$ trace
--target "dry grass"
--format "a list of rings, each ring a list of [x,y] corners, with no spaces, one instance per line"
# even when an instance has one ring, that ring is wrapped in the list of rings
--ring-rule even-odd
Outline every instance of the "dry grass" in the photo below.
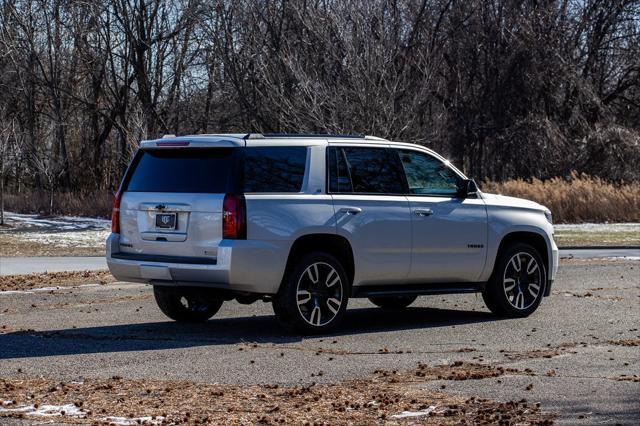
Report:
[[[35,241],[31,239],[26,239],[25,234],[17,233],[7,233],[0,233],[0,257],[39,256],[101,256],[105,255],[105,245],[102,240],[93,246],[88,247],[84,246],[62,245],[53,244],[43,241]]]
[[[63,287],[74,286],[84,284],[105,284],[115,282],[114,277],[107,271],[78,271],[76,272],[57,272],[11,275],[0,276],[0,292],[5,291],[21,291],[46,287]]]
[[[531,181],[517,180],[502,182],[483,182],[482,191],[529,199],[544,205],[550,209],[554,216],[554,221],[561,223],[598,222],[640,222],[640,181],[617,185],[600,179],[574,173],[568,178],[555,178],[544,181],[535,179]]]
[[[79,192],[55,193],[53,199],[53,211],[49,212],[49,193],[42,191],[33,191],[14,194],[5,194],[5,210],[18,213],[37,214],[47,215],[50,214],[73,215],[95,217],[110,217],[113,201],[113,193],[108,190],[100,190],[93,192],[85,193]]]
[[[35,419],[25,411],[17,411],[22,407],[31,407],[31,411],[46,405],[65,407],[72,412],[55,418],[66,423],[108,423],[116,417],[135,423],[160,424],[399,424],[551,424],[555,415],[543,413],[537,404],[531,404],[525,400],[505,402],[451,395],[424,389],[420,384],[439,377],[446,380],[464,380],[498,376],[504,374],[506,370],[457,362],[449,366],[428,367],[420,366],[417,370],[399,373],[379,374],[368,378],[351,380],[339,383],[289,387],[269,385],[236,386],[160,380],[131,380],[115,376],[110,379],[89,379],[79,382],[63,383],[41,378],[0,378],[0,393],[5,401],[12,401],[0,408],[0,416]],[[397,417],[399,413],[424,411],[420,415],[412,417]]]
[[[559,247],[574,246],[582,246],[586,247],[591,246],[640,246],[640,224],[634,223],[625,223],[619,224],[613,223],[592,225],[592,224],[583,225],[557,224],[554,226],[555,240]]]

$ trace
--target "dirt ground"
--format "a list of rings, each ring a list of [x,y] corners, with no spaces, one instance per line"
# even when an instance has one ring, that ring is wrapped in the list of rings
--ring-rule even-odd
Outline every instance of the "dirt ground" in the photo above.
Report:
[[[60,287],[65,287],[90,284],[106,284],[116,281],[108,271],[78,271],[76,272],[54,272],[19,275],[12,275],[0,276],[0,292],[7,291],[24,291],[41,288]]]
[[[373,377],[350,380],[335,384],[315,384],[291,387],[274,385],[237,386],[231,385],[200,384],[186,381],[130,380],[115,376],[110,379],[85,379],[68,383],[42,379],[0,379],[0,392],[5,402],[0,409],[0,416],[36,419],[44,407],[60,421],[67,423],[218,424],[275,424],[284,423],[307,424],[491,424],[499,423],[527,425],[552,423],[555,416],[541,412],[540,405],[529,403],[525,400],[500,402],[480,398],[455,396],[441,392],[424,390],[419,384],[444,377],[454,377],[458,380],[470,380],[502,376],[506,371],[500,367],[460,362],[434,367],[421,365],[415,370],[400,372],[377,371]]]

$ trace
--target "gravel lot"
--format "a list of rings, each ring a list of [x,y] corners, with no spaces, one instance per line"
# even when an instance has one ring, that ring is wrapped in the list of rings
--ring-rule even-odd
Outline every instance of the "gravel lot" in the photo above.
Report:
[[[236,385],[261,385],[260,389],[272,389],[276,384],[285,389],[302,389],[314,383],[338,393],[350,388],[359,395],[382,384],[406,396],[388,406],[388,417],[352,417],[356,420],[388,421],[405,407],[422,411],[440,398],[470,408],[470,396],[504,402],[525,400],[524,405],[539,402],[543,413],[556,414],[558,423],[639,423],[640,418],[640,261],[572,260],[563,262],[553,293],[530,319],[498,320],[490,315],[476,295],[424,297],[404,312],[385,312],[362,300],[352,300],[343,328],[331,336],[304,338],[284,333],[277,325],[269,304],[240,305],[234,302],[225,304],[217,317],[202,325],[183,325],[167,321],[156,307],[149,286],[120,283],[59,289],[52,292],[0,293],[0,401],[22,394],[21,404],[62,404],[60,398],[47,397],[45,390],[52,383],[81,383],[94,380],[92,391],[114,377],[128,384],[129,392],[144,393],[144,385],[162,387],[161,383],[184,383],[245,389]],[[161,416],[170,400],[168,396],[159,403],[134,412],[106,412],[104,416]],[[405,421],[438,423],[445,418],[421,415]],[[316,418],[336,421],[337,407],[331,406]],[[522,420],[533,412],[516,406]],[[531,422],[548,420],[544,415],[526,418]],[[8,406],[0,406],[0,416],[9,415]],[[29,400],[29,389],[43,389]],[[281,407],[302,410],[295,402]],[[243,418],[237,411],[226,420]],[[77,422],[83,420],[66,416],[64,421]],[[406,418],[393,417],[393,422],[403,422]],[[234,400],[247,398],[239,392]],[[245,417],[251,423],[260,417]],[[475,374],[487,370],[496,374]],[[246,415],[246,407],[236,408]]]

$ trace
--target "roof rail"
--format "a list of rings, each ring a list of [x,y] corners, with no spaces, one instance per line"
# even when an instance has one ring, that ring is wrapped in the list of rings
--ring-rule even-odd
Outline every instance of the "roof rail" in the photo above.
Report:
[[[246,139],[252,139],[275,138],[311,138],[315,137],[320,138],[345,138],[364,139],[366,135],[362,134],[332,134],[310,133],[252,133],[247,135]]]

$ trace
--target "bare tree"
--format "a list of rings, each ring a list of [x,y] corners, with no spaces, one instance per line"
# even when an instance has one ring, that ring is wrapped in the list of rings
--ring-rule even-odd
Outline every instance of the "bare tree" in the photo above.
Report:
[[[497,179],[564,176],[575,170],[614,180],[640,179],[635,161],[600,161],[606,158],[640,158],[640,3],[636,0],[602,0],[542,2],[515,2],[499,0],[325,0],[321,1],[183,0],[117,0],[113,2],[80,2],[29,0],[5,0],[0,6],[0,105],[17,130],[4,155],[4,183],[9,191],[47,191],[51,210],[54,191],[89,191],[116,187],[138,140],[171,133],[259,131],[365,133],[429,145],[444,153],[473,177]]]

